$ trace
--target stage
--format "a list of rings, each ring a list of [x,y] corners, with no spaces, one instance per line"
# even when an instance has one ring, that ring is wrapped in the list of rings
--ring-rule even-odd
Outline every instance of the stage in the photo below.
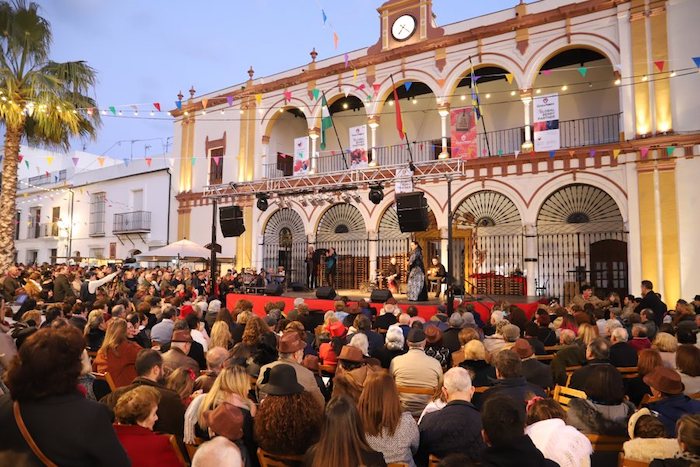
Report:
[[[310,310],[325,312],[334,309],[335,300],[316,299],[315,292],[300,292],[288,291],[279,296],[270,296],[254,294],[228,294],[226,306],[231,311],[236,302],[241,299],[252,301],[254,312],[260,316],[265,316],[264,304],[273,301],[285,301],[285,311],[293,310],[293,303],[296,298],[303,298]],[[464,301],[474,306],[484,322],[489,318],[491,309],[496,302],[506,301],[521,308],[529,319],[533,316],[538,306],[538,297],[512,296],[498,295],[500,296],[465,296]],[[418,315],[427,320],[437,313],[437,307],[442,302],[430,293],[430,300],[422,302],[412,302],[408,301],[405,294],[395,294],[394,297],[397,301],[400,308],[405,311],[409,305],[414,305],[418,310]],[[352,304],[362,299],[369,301],[369,294],[358,290],[336,290],[337,296],[346,296]],[[379,310],[381,304],[372,304]]]

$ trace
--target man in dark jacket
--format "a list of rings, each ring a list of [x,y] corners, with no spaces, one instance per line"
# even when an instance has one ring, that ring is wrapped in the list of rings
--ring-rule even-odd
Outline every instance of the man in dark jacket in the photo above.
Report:
[[[482,454],[482,466],[515,467],[557,467],[557,463],[544,457],[531,440],[524,432],[526,418],[524,405],[509,397],[499,396],[492,398],[484,404],[482,415],[483,430],[482,432],[484,440],[488,446]]]
[[[638,313],[647,308],[651,309],[653,312],[653,318],[657,326],[660,327],[663,322],[663,318],[667,311],[667,306],[653,290],[653,283],[648,280],[643,280],[641,284],[641,289],[642,299],[635,309],[635,312]]]
[[[549,366],[539,361],[535,358],[534,351],[529,341],[523,338],[516,340],[513,349],[521,359],[522,363],[522,373],[528,382],[536,385],[544,389],[553,387],[553,378],[551,370]]]
[[[587,346],[586,353],[586,362],[584,366],[573,373],[570,382],[569,387],[581,390],[585,390],[585,386],[591,375],[595,367],[599,365],[611,365],[610,360],[610,344],[605,338],[596,338]]]
[[[20,272],[19,268],[15,266],[11,266],[2,281],[2,297],[6,303],[10,303],[14,302],[17,291],[22,287],[18,279],[20,276]]]
[[[442,389],[442,396],[447,400],[447,404],[441,411],[426,414],[419,425],[420,437],[419,449],[415,457],[418,466],[427,466],[429,455],[432,454],[440,458],[453,453],[465,454],[471,461],[479,461],[482,450],[485,446],[481,437],[481,422],[479,412],[471,402],[474,391],[469,374],[464,368],[454,367],[445,373]]]
[[[628,334],[625,328],[615,328],[611,333],[610,340],[612,344],[609,351],[609,360],[612,365],[616,367],[636,367],[638,362],[638,357],[636,349],[635,349],[627,343]]]
[[[58,269],[58,273],[54,279],[53,288],[53,300],[56,302],[62,302],[68,298],[75,298],[75,294],[69,280],[67,276],[68,270],[68,266],[63,266]]]
[[[540,387],[528,382],[523,375],[522,364],[520,356],[511,349],[499,351],[494,358],[494,365],[496,369],[497,383],[486,391],[480,403],[480,407],[483,407],[488,400],[497,396],[506,396],[521,403],[525,408],[525,402],[533,396],[547,397],[544,390]]]
[[[158,419],[154,426],[154,431],[172,434],[182,438],[183,434],[185,408],[178,394],[162,385],[160,381],[164,380],[163,359],[158,351],[151,349],[144,349],[139,352],[135,364],[135,368],[138,376],[133,381],[131,385],[119,388],[100,400],[113,411],[120,396],[136,387],[144,385],[154,387],[159,391],[161,396],[157,412]]]
[[[450,353],[458,351],[461,347],[459,339],[459,333],[464,325],[464,320],[461,314],[455,311],[449,318],[448,321],[449,328],[443,332],[443,346],[449,349]]]

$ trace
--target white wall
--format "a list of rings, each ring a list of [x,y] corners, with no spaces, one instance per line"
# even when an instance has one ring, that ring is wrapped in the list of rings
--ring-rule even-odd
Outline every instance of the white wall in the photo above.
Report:
[[[700,19],[700,9],[697,0],[669,0],[667,4],[668,18],[667,22],[669,59],[670,63],[666,65],[667,70],[690,68],[695,66],[692,58],[700,55],[698,48],[700,41],[700,29],[697,24]],[[700,127],[700,94],[698,90],[700,86],[700,73],[692,72],[683,76],[679,75],[671,79],[671,95],[673,126],[674,131],[697,131]]]
[[[697,214],[700,203],[700,194],[697,189],[698,177],[700,173],[700,161],[696,147],[695,157],[691,159],[680,158],[676,159],[677,164],[676,177],[676,196],[678,205],[679,221],[679,240],[681,283],[681,298],[690,299],[697,294],[700,294],[700,275],[697,268],[700,263],[700,244],[698,240],[698,232],[700,232],[700,218]]]

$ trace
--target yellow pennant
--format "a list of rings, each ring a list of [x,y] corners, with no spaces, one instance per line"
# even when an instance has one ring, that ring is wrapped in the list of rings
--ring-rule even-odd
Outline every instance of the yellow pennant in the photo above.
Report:
[[[613,155],[615,159],[617,159],[621,151],[620,149],[614,149],[613,151]]]
[[[358,75],[357,69],[353,69],[353,81],[354,83],[357,79]]]
[[[99,157],[97,158],[98,164],[101,166],[99,167],[103,167],[105,160],[105,158],[103,157]]]
[[[208,103],[208,99],[207,98],[203,98],[201,101],[203,109],[206,109]]]
[[[53,161],[54,161],[54,157],[52,156],[47,156],[46,159],[47,163],[49,166],[52,165]]]
[[[513,74],[509,73],[508,72],[505,76],[506,79],[509,84],[511,84],[513,80]]]
[[[255,96],[256,102],[258,106],[261,104],[262,98],[262,94],[256,94]]]

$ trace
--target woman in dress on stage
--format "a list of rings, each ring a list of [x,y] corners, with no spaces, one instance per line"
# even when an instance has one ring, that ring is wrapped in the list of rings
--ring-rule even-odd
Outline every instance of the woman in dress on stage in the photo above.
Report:
[[[427,301],[427,290],[425,278],[425,269],[423,259],[422,249],[416,241],[412,241],[410,245],[411,253],[408,261],[407,294],[409,301]]]

